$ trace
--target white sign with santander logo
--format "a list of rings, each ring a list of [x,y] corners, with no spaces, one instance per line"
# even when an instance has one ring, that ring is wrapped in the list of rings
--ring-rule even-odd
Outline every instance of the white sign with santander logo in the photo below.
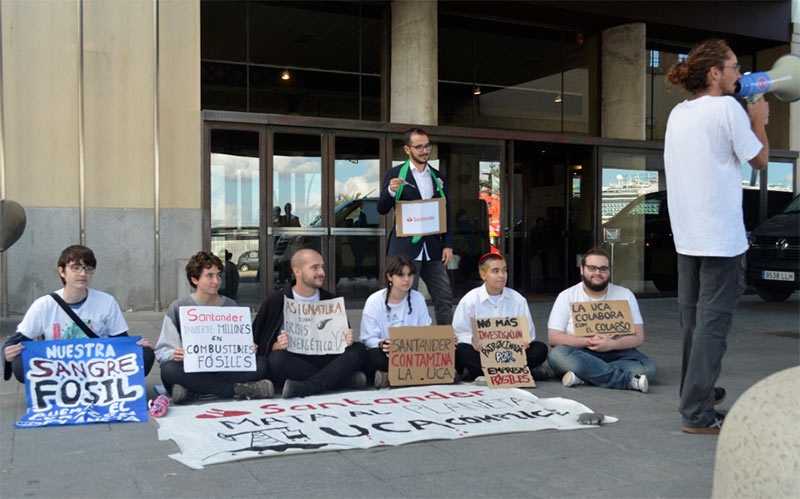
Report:
[[[445,198],[434,198],[428,200],[406,201],[400,201],[396,202],[396,230],[397,236],[402,237],[437,234],[446,232],[447,222],[446,224]]]

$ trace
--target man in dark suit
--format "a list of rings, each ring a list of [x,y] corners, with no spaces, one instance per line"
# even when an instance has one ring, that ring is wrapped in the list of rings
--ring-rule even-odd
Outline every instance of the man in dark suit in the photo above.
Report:
[[[416,237],[397,237],[394,218],[390,218],[389,222],[392,228],[388,246],[388,256],[404,255],[414,260],[416,264],[416,272],[414,278],[414,290],[418,287],[419,277],[423,279],[433,300],[437,324],[448,325],[452,323],[452,291],[446,268],[453,258],[453,238],[449,199],[446,194],[448,185],[444,177],[427,163],[432,147],[425,130],[413,128],[406,132],[404,149],[409,158],[405,164],[394,167],[386,172],[377,208],[378,212],[383,215],[387,214],[395,205],[396,200],[408,201],[444,197],[446,202],[447,233]]]

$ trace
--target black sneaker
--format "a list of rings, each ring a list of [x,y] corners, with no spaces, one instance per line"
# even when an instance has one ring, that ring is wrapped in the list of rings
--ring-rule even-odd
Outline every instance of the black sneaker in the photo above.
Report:
[[[682,426],[682,431],[692,434],[719,434],[723,424],[725,416],[721,413],[717,412],[714,418],[710,424],[704,427],[700,427]]]
[[[274,392],[274,387],[271,381],[267,379],[261,379],[263,380],[243,383],[236,383],[234,387],[235,395],[235,400],[239,400],[262,399],[271,397]]]
[[[308,394],[305,385],[302,381],[286,380],[284,383],[282,393],[282,398],[286,399],[296,397],[304,397]]]
[[[726,388],[719,387],[715,387],[714,390],[714,405],[717,405],[721,403],[725,400],[727,393],[725,389]]]
[[[348,389],[363,389],[366,387],[367,383],[366,375],[361,371],[356,371],[348,377],[342,384],[342,387]]]
[[[532,377],[536,381],[546,381],[549,377],[547,369],[543,364],[532,369],[531,370]]]

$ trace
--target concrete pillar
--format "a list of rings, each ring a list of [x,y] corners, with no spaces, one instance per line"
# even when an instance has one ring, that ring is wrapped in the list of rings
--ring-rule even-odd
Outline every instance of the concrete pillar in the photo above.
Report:
[[[742,394],[728,413],[718,439],[712,493],[712,498],[785,497],[797,497],[800,487],[800,428],[797,423],[800,418],[800,386],[797,382],[800,371],[800,367],[793,367],[774,374],[758,382]]]
[[[602,35],[602,86],[601,133],[602,137],[645,140],[646,97],[646,71],[647,55],[645,47],[646,27],[643,22],[618,26],[605,30]]]
[[[437,1],[420,0],[393,0],[392,5],[391,50],[391,83],[390,122],[428,125],[438,125],[438,34]]]

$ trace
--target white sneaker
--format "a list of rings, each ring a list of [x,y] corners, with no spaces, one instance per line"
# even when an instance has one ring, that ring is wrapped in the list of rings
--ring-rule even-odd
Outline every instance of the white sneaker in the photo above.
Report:
[[[562,378],[562,385],[566,387],[570,387],[583,384],[583,382],[573,371],[567,371]]]
[[[637,374],[632,377],[629,385],[629,389],[634,390],[638,390],[644,393],[647,393],[649,389],[649,383],[646,375],[642,374]]]
[[[475,378],[474,383],[477,386],[487,386],[487,381],[485,377],[486,376],[479,376]]]

